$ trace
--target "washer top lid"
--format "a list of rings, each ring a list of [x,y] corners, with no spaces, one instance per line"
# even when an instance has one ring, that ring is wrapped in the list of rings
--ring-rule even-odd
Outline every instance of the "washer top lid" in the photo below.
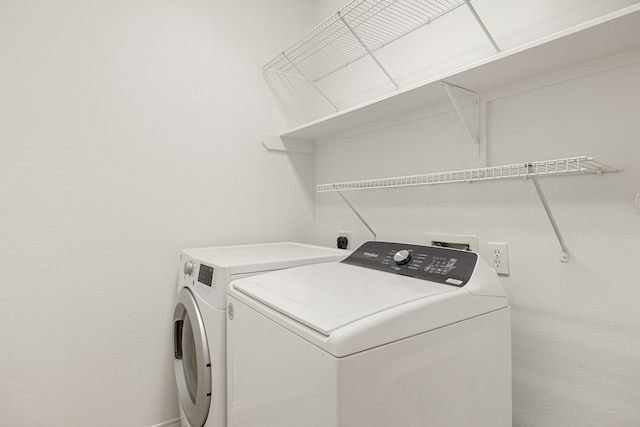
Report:
[[[213,267],[228,268],[231,274],[237,274],[273,270],[307,264],[311,261],[338,261],[348,256],[350,252],[338,249],[292,242],[273,243],[227,246],[184,249],[183,252],[188,256]]]
[[[326,336],[330,336],[333,332],[342,327],[364,318],[400,305],[446,292],[460,292],[459,288],[423,280],[337,262],[300,267],[239,280],[233,283],[232,288]]]

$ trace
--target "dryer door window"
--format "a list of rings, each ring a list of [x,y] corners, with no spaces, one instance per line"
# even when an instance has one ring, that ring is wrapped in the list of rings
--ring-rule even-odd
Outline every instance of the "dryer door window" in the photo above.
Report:
[[[182,288],[178,294],[174,311],[174,368],[178,390],[179,398],[183,411],[191,426],[196,427],[203,426],[209,412],[211,397],[211,387],[210,356],[203,321],[195,300],[189,288]]]

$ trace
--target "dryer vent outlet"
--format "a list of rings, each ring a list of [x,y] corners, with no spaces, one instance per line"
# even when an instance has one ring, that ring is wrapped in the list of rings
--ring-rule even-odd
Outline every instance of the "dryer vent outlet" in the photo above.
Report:
[[[478,237],[470,235],[442,234],[444,233],[425,232],[425,234],[427,245],[451,248],[477,252],[478,250]]]
[[[352,232],[350,231],[340,231],[339,230],[338,235],[336,242],[337,248],[342,249],[350,249],[351,247],[351,236]]]

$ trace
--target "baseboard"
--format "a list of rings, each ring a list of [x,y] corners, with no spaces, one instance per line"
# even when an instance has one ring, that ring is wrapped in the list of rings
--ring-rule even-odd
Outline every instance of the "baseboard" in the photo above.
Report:
[[[151,426],[149,427],[181,427],[181,425],[180,418],[176,418],[164,422],[162,423]]]

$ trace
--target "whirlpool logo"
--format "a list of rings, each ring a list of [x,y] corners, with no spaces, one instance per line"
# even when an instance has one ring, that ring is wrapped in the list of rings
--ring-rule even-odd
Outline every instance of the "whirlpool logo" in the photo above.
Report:
[[[364,252],[363,255],[368,258],[376,258],[380,255],[378,253]]]

